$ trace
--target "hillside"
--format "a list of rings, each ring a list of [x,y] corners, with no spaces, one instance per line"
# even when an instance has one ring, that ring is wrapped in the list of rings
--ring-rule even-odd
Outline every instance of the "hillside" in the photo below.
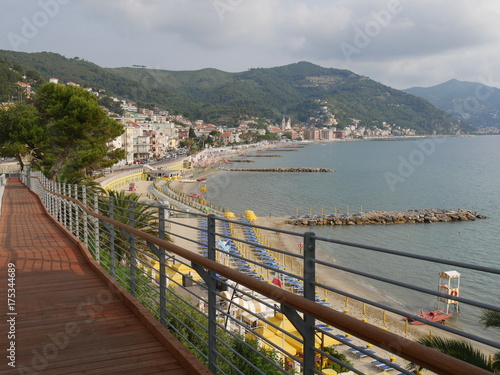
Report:
[[[484,85],[480,83],[467,82],[455,80],[451,80],[429,88],[418,87],[410,88],[403,91],[423,98],[444,111],[466,121],[476,128],[495,127],[500,128],[500,89]]]
[[[421,134],[447,134],[471,130],[466,123],[457,120],[418,97],[391,88],[349,71],[322,67],[306,62],[302,62],[274,68],[258,68],[238,73],[229,73],[214,69],[204,69],[196,71],[174,71],[137,68],[104,68],[76,57],[69,59],[57,54],[46,52],[31,54],[0,50],[0,60],[38,71],[46,78],[57,77],[63,82],[74,82],[86,87],[105,90],[108,94],[169,110],[173,113],[183,114],[190,119],[199,119],[224,125],[233,126],[239,119],[253,116],[278,121],[284,116],[291,117],[294,123],[305,122],[313,118],[322,126],[321,117],[325,110],[339,121],[338,127],[342,128],[356,123],[367,127],[382,126],[383,122],[414,129]]]
[[[18,72],[11,68],[10,64],[0,61],[0,103],[12,100],[18,98],[21,90],[19,86],[15,83],[22,80],[22,75]]]
[[[47,80],[54,76],[63,82],[74,82],[83,86],[98,89],[104,89],[108,94],[118,96],[125,99],[160,105],[168,103],[181,113],[185,110],[196,110],[197,106],[188,98],[182,97],[175,93],[150,85],[151,79],[136,80],[116,74],[109,70],[87,61],[77,58],[67,58],[59,54],[48,52],[28,53],[0,50],[0,61],[6,61],[12,65],[20,66],[25,70],[36,70]]]
[[[241,73],[226,73],[211,68],[192,72],[152,71],[144,69],[118,68],[111,70],[125,77],[132,76],[141,81],[154,78],[156,85],[172,90],[176,90],[183,95],[204,103],[203,118],[214,122],[219,121],[226,116],[233,119],[245,114],[278,120],[283,115],[290,116],[296,121],[306,122],[309,117],[316,117],[322,106],[317,100],[328,102],[327,107],[339,121],[340,127],[353,124],[353,119],[359,120],[359,125],[368,127],[381,126],[383,122],[417,130],[420,134],[445,133],[453,133],[460,129],[467,131],[471,129],[465,122],[458,121],[420,98],[391,88],[349,71],[322,67],[306,62],[301,62],[280,67],[251,69]]]

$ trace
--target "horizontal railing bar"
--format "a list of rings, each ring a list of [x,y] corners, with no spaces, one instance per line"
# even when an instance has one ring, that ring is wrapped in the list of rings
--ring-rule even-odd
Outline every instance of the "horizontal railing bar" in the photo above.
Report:
[[[356,270],[338,265],[317,260],[316,259],[315,263],[323,265],[350,273],[391,284],[397,286],[398,286],[428,294],[449,299],[454,300],[465,303],[469,305],[500,312],[500,306],[498,307],[493,305],[480,302],[457,296],[453,296],[426,288],[413,285],[407,283],[401,282],[394,280],[381,276],[379,276],[365,272]]]
[[[428,256],[393,250],[375,246],[360,244],[339,240],[330,239],[322,237],[315,237],[316,240],[332,243],[369,250],[373,250],[378,252],[390,254],[415,259],[436,263],[444,264],[479,271],[500,275],[500,269],[485,266],[469,264],[467,263],[450,260]]]
[[[444,325],[431,321],[422,319],[422,318],[415,315],[410,314],[406,312],[362,297],[331,287],[324,285],[322,285],[325,289],[368,304],[393,313],[420,321],[426,324],[445,331],[485,344],[490,346],[495,347],[500,349],[500,343],[495,342],[454,328],[449,326]]]

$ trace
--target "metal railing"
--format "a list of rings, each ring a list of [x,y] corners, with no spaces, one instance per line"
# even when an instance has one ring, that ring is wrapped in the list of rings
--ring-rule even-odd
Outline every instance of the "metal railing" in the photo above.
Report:
[[[320,256],[319,245],[332,244],[430,264],[438,263],[481,274],[498,284],[500,269],[474,265],[319,237],[310,232],[304,234],[253,225],[251,214],[246,218],[230,218],[182,212],[159,204],[151,205],[110,195],[103,195],[84,186],[63,184],[50,181],[38,173],[22,174],[22,181],[39,196],[51,215],[82,241],[102,267],[114,277],[216,374],[322,374],[327,367],[356,374],[362,374],[393,370],[403,374],[413,374],[408,365],[413,363],[438,374],[484,374],[488,372],[412,341],[410,320],[424,322],[434,333],[463,338],[492,352],[500,350],[500,343],[480,334],[471,334],[462,329],[429,321],[382,301],[341,288],[329,277],[335,273],[355,276],[449,301],[456,301],[479,311],[485,309],[500,311],[500,306],[437,291],[379,274],[347,268]],[[286,250],[293,243],[301,245],[301,251]]]

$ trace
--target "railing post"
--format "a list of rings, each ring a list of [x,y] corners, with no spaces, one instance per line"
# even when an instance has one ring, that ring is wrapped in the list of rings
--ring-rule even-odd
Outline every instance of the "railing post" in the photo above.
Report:
[[[159,258],[160,288],[159,304],[160,302],[160,321],[162,325],[166,325],[166,290],[167,286],[166,279],[166,251],[164,247],[159,247],[160,254]],[[158,214],[159,218],[159,235],[160,239],[165,240],[165,229],[168,212],[165,208],[164,202],[159,203],[159,210]]]
[[[56,197],[57,201],[57,205],[56,209],[57,213],[57,218],[59,222],[63,223],[63,212],[62,214],[63,206],[60,197]],[[59,194],[61,194],[61,184],[57,182],[55,182],[56,192]]]
[[[50,181],[47,187],[49,191],[48,190],[47,197],[47,208],[50,214],[53,216],[53,203],[52,205],[53,200],[53,196],[52,192],[50,188]]]
[[[81,236],[80,235],[80,227],[79,222],[80,224],[79,211],[79,205],[75,203],[71,205],[73,205],[75,212],[75,224],[76,228],[75,229],[76,233],[76,237],[80,239],[83,237]],[[78,201],[79,201],[78,190],[78,186],[76,183],[74,186],[74,198]]]
[[[129,241],[130,267],[130,288],[132,295],[136,296],[136,274],[137,262],[135,252],[135,235],[129,233]],[[135,228],[135,201],[130,201],[129,210],[129,221],[128,225]]]
[[[86,212],[82,212],[83,216],[83,241],[87,249],[88,249],[88,215]],[[86,187],[84,184],[82,187],[82,203],[86,208],[87,206],[87,192]]]
[[[30,174],[31,172],[29,167],[27,168],[26,169],[26,175],[25,179],[26,179],[25,183],[30,190],[31,188],[31,183]]]
[[[110,272],[113,277],[117,276],[116,275],[116,262],[115,241],[115,227],[111,223],[110,228],[111,228],[110,235]],[[109,196],[109,217],[114,220],[114,197]]]
[[[95,218],[94,223],[94,238],[95,254],[95,258],[98,263],[100,263],[100,226],[99,219]],[[94,192],[94,211],[95,213],[99,213],[99,203],[98,194]]]
[[[315,301],[316,264],[315,261],[316,257],[315,244],[315,234],[311,232],[306,232],[303,237],[304,249],[304,297],[310,300]],[[315,318],[309,315],[304,315],[305,333],[303,338],[304,342],[304,352],[303,375],[309,375],[314,373],[315,357]]]
[[[57,219],[56,214],[56,201],[54,193],[55,193],[55,186],[54,181],[50,181],[50,190],[52,194],[51,195],[51,212],[53,217]]]
[[[67,203],[65,199],[64,198],[60,198],[61,204],[61,209],[62,221],[61,221],[66,228],[67,226]],[[60,193],[61,195],[66,196],[66,187],[64,183],[59,183]]]
[[[66,212],[67,217],[68,215],[68,220],[69,228],[70,232],[74,234],[73,227],[73,219],[72,208],[73,206],[71,201],[67,200],[65,200],[67,209]],[[66,194],[65,195],[71,198],[72,191],[71,190],[71,185],[69,184],[65,184],[65,190]]]
[[[215,374],[216,372],[217,345],[216,328],[216,302],[217,298],[216,293],[216,282],[217,284],[216,276],[214,271],[209,270],[208,273],[208,335],[208,362],[209,370]],[[212,214],[207,217],[207,235],[208,257],[211,260],[215,261],[216,257],[216,249],[215,245],[216,241],[216,220],[215,215]]]

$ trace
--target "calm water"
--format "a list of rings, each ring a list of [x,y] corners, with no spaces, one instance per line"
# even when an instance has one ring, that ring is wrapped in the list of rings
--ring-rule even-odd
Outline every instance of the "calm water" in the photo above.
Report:
[[[312,144],[295,152],[276,152],[283,157],[269,158],[254,158],[255,163],[234,165],[242,168],[287,167],[322,167],[336,169],[336,173],[285,173],[227,172],[209,180],[207,185],[208,199],[212,202],[240,213],[248,209],[254,210],[258,216],[281,216],[294,215],[297,210],[302,214],[340,211],[401,210],[424,208],[458,208],[471,209],[489,218],[473,222],[346,227],[315,227],[311,229],[319,236],[333,238],[500,268],[500,253],[498,243],[500,223],[500,137],[483,137],[466,137],[395,141],[344,142]],[[332,255],[338,263],[364,271],[385,275],[430,289],[436,289],[440,272],[455,269],[449,266],[388,257],[332,245],[323,249]],[[457,269],[462,273],[460,295],[499,305],[500,297],[500,281],[498,277]],[[435,298],[359,280],[365,287],[374,291],[376,298],[412,312],[424,307],[438,307]],[[469,330],[478,329],[474,322],[479,312],[462,304],[459,315],[455,314],[453,323]]]

